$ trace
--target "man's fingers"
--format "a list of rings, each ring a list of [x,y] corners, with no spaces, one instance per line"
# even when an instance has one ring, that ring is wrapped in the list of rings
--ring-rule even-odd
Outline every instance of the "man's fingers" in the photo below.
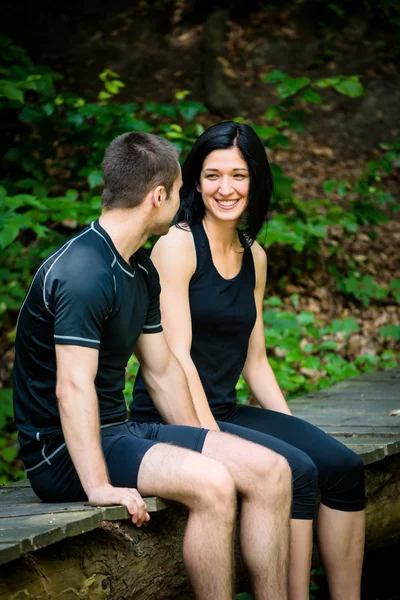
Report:
[[[145,503],[139,493],[135,490],[127,490],[127,495],[124,499],[123,503],[126,507],[131,516],[131,521],[139,527],[145,522],[149,521],[150,517],[147,511],[147,507]]]

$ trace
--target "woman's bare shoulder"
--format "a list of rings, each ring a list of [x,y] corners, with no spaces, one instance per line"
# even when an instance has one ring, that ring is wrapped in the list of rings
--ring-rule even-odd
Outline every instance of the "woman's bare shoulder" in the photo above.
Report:
[[[155,245],[155,248],[158,247],[165,249],[174,248],[179,248],[184,250],[189,249],[194,246],[192,233],[190,228],[185,224],[178,224],[178,226],[176,225],[171,226],[167,234],[160,237]]]
[[[169,263],[178,264],[182,267],[194,272],[195,268],[196,260],[195,248],[192,234],[190,229],[187,225],[177,226],[171,227],[166,235],[160,237],[153,248],[151,256],[153,262],[158,263],[162,262],[164,264]]]
[[[267,261],[267,257],[265,249],[256,241],[254,241],[251,247],[254,262],[256,266],[264,267],[266,265]]]

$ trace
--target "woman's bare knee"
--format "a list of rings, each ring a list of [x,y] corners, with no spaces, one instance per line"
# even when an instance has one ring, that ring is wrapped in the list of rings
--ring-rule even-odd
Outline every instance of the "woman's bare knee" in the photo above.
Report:
[[[287,504],[291,504],[292,496],[292,474],[291,469],[286,459],[282,455],[275,454],[272,466],[270,467],[267,481],[268,493],[270,503],[275,504],[282,507]]]
[[[270,503],[283,503],[291,501],[292,491],[292,475],[290,467],[286,459],[282,456],[268,449],[261,448],[250,465],[248,472],[249,482],[248,489],[250,494],[255,494],[260,498],[265,498]]]

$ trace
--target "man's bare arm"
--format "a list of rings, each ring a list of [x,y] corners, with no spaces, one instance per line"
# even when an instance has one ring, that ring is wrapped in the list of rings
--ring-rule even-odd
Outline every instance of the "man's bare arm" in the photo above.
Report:
[[[139,526],[150,519],[144,501],[135,489],[114,487],[110,484],[101,446],[98,399],[94,383],[98,365],[98,351],[90,348],[68,345],[56,345],[57,369],[57,385],[56,392],[63,432],[68,450],[90,504],[95,505],[105,505],[120,504],[125,505],[132,517],[132,521]]]
[[[135,348],[149,392],[157,409],[167,423],[201,427],[193,402],[185,373],[179,362],[170,349],[165,339],[163,332],[152,334],[142,334],[139,339]]]

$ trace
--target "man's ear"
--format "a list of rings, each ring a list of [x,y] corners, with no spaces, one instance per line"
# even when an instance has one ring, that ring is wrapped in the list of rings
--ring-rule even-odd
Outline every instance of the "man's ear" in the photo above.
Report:
[[[167,196],[165,186],[161,185],[153,189],[153,192],[152,197],[153,205],[158,208],[162,205],[165,200]]]

